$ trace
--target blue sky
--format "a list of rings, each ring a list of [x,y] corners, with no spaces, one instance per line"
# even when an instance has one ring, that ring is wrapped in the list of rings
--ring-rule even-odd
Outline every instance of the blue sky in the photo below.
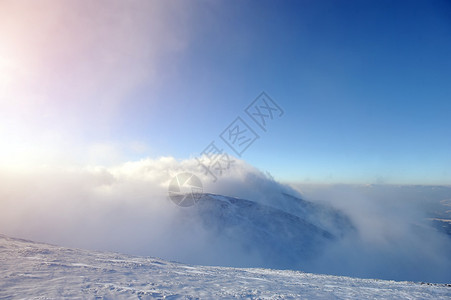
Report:
[[[196,156],[213,140],[221,141],[218,136],[237,116],[245,117],[244,109],[264,90],[284,109],[284,115],[270,124],[266,133],[254,127],[261,137],[241,156],[244,160],[284,181],[358,183],[450,184],[451,180],[451,118],[451,4],[446,1],[137,1],[126,2],[43,1],[39,3],[4,1],[0,10],[0,70],[2,83],[0,97],[2,124],[0,131],[4,138],[2,164],[27,165],[44,163],[113,164],[148,157],[173,156],[180,160]]]

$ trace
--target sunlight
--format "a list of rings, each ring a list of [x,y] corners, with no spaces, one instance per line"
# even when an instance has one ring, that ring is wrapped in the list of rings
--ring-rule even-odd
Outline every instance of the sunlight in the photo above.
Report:
[[[0,56],[0,100],[6,95],[6,91],[7,87],[11,82],[14,76],[14,74],[16,69],[14,61],[3,56]]]
[[[17,120],[9,122],[4,120],[0,124],[0,167],[4,169],[13,170],[29,170],[39,166],[55,163],[60,157],[62,152],[61,147],[56,138],[43,135],[37,135],[30,131],[29,124],[25,124],[19,125]]]

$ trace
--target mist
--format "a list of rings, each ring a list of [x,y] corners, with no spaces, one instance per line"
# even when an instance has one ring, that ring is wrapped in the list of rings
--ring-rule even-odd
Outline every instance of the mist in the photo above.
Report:
[[[358,234],[354,237],[343,239],[326,250],[324,254],[315,261],[311,267],[315,272],[369,278],[381,278],[385,279],[434,282],[451,282],[451,238],[431,226],[430,218],[446,208],[440,205],[440,201],[450,198],[451,192],[451,187],[440,186],[400,185],[317,185],[295,184],[296,188],[303,191],[303,196],[311,201],[330,204],[344,212],[349,216],[358,230]]]
[[[438,201],[451,198],[451,189],[446,187],[372,186],[334,185],[320,186],[279,183],[269,175],[239,159],[235,159],[233,166],[215,182],[200,170],[196,159],[178,161],[170,156],[154,160],[147,159],[106,168],[97,166],[49,168],[41,167],[30,171],[0,171],[0,232],[7,235],[71,247],[122,252],[129,254],[158,257],[192,264],[252,267],[264,266],[264,258],[258,249],[245,247],[214,232],[196,217],[192,207],[183,208],[174,204],[168,197],[168,184],[173,177],[182,172],[192,172],[200,178],[203,184],[204,192],[225,195],[253,201],[276,208],[283,208],[280,195],[284,193],[336,208],[348,216],[356,228],[356,233],[339,240],[319,253],[317,257],[303,263],[304,271],[310,272],[384,279],[442,282],[451,282],[451,243],[450,238],[431,227],[426,219],[431,211],[438,209]],[[286,268],[284,253],[280,253],[280,266]],[[293,261],[293,268],[297,268],[298,263]]]
[[[115,251],[138,255],[153,256],[190,263],[217,265],[258,265],[262,260],[254,253],[242,251],[241,246],[232,244],[212,235],[199,220],[189,212],[189,208],[182,208],[174,204],[168,197],[168,186],[171,179],[178,174],[184,172],[193,172],[200,177],[204,185],[204,192],[223,194],[249,199],[260,199],[264,202],[274,201],[281,191],[295,191],[276,182],[243,161],[235,160],[235,168],[226,174],[216,183],[202,173],[195,159],[178,161],[171,157],[165,157],[155,160],[147,159],[107,168],[98,166],[49,168],[44,167],[36,168],[31,171],[2,171],[0,177],[3,183],[0,187],[0,231],[8,235],[71,247]]]

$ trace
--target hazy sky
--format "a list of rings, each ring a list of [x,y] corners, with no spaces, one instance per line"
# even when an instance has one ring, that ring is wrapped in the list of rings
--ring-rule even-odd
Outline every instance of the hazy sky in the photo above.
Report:
[[[242,155],[242,159],[283,181],[329,182],[449,184],[451,180],[451,117],[451,5],[449,1],[136,1],[40,1],[0,0],[0,165],[4,168],[31,168],[37,165],[93,164],[110,165],[150,157],[172,156],[178,159],[196,157],[214,139],[221,148],[234,154],[218,136],[239,116],[260,136]],[[282,116],[271,121],[265,133],[243,111],[263,90],[285,111]]]

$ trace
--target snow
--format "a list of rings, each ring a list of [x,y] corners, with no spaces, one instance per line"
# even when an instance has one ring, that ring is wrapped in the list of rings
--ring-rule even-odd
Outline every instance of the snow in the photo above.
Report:
[[[354,278],[304,273],[297,271],[250,268],[235,268],[187,265],[148,257],[140,257],[108,252],[100,252],[67,248],[11,238],[0,235],[0,299],[19,299],[28,298],[51,299],[72,298],[95,299],[93,298],[120,299],[215,299],[219,298],[232,299],[370,299],[451,299],[451,285],[439,284],[426,284]]]

